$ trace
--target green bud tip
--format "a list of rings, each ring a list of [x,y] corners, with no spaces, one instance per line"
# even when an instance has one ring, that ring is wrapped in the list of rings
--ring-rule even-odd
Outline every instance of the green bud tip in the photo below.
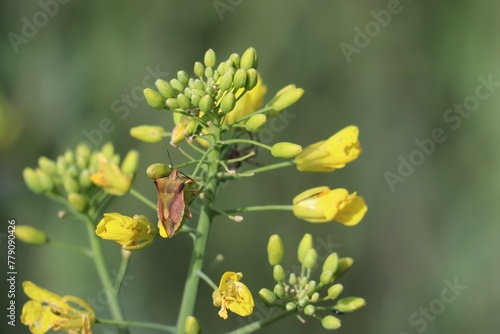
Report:
[[[330,271],[333,273],[335,273],[338,267],[338,261],[339,261],[337,253],[331,253],[326,259],[322,267],[322,270],[325,271]]]
[[[322,271],[321,275],[320,276],[320,282],[324,285],[331,283],[333,280],[333,272],[328,270],[326,271]]]
[[[177,109],[179,108],[179,104],[176,98],[168,98],[165,103],[168,108],[171,109]]]
[[[185,94],[181,93],[177,95],[177,101],[181,109],[186,110],[190,108],[191,106],[191,102],[190,100]]]
[[[243,69],[238,69],[235,73],[233,79],[233,85],[235,89],[239,89],[243,87],[245,87],[247,79],[247,71]]]
[[[138,126],[131,128],[130,133],[131,136],[142,141],[152,143],[158,142],[162,140],[164,131],[163,127],[159,126],[155,126],[141,125],[143,126]]]
[[[366,305],[366,303],[365,299],[358,297],[347,297],[337,301],[337,303],[334,308],[336,310],[342,312],[351,312],[356,310]]]
[[[225,113],[227,113],[233,110],[235,106],[236,102],[236,99],[234,93],[230,92],[228,92],[222,99],[220,106],[221,110]]]
[[[255,49],[251,47],[244,52],[244,53],[241,58],[240,63],[240,68],[247,70],[251,68],[255,68],[257,64],[257,54]]]
[[[334,280],[338,279],[340,277],[349,269],[353,266],[354,262],[354,261],[352,258],[348,257],[343,257],[345,258],[340,258],[338,262],[338,266],[336,271],[334,274]]]
[[[46,234],[42,231],[31,226],[25,225],[17,225],[15,229],[15,235],[17,239],[28,244],[40,246],[46,244],[48,241]]]
[[[171,85],[167,81],[159,79],[155,82],[155,85],[157,88],[160,94],[165,98],[171,98],[175,96],[175,92]]]
[[[165,100],[163,96],[158,92],[152,89],[148,88],[147,88],[143,90],[145,98],[148,104],[155,109],[159,110],[163,109],[163,108],[165,104]]]
[[[285,307],[286,307],[287,312],[288,311],[292,311],[296,309],[296,304],[293,302],[288,302]]]
[[[327,315],[329,316],[324,317],[321,322],[322,326],[326,329],[334,330],[340,328],[341,326],[341,321],[337,318],[331,315]]]
[[[264,304],[268,306],[272,306],[275,304],[277,297],[273,292],[265,288],[264,288],[259,291],[259,296],[264,303]]]
[[[187,85],[189,81],[189,76],[187,72],[181,70],[177,72],[177,77],[178,81],[184,85]]]
[[[278,283],[278,284],[275,285],[273,291],[276,296],[281,299],[284,299],[286,295],[285,291],[282,285]]]
[[[88,202],[87,198],[80,194],[76,193],[72,193],[68,194],[68,200],[71,205],[75,210],[79,212],[83,212],[87,208]]]
[[[180,80],[174,78],[170,80],[170,84],[172,87],[174,89],[179,92],[183,92],[185,87],[185,85],[179,81]]]
[[[284,256],[284,247],[281,239],[279,235],[275,234],[269,238],[269,239],[267,247],[268,257],[269,262],[272,266],[280,264],[283,260]]]
[[[169,165],[162,163],[156,163],[151,165],[147,168],[146,173],[148,177],[154,180],[161,178],[167,177],[172,173],[172,169]]]
[[[36,172],[31,168],[28,167],[23,170],[23,177],[26,184],[29,189],[35,193],[39,194],[43,193],[43,189],[38,179]]]
[[[313,305],[309,304],[310,305],[305,306],[304,310],[304,314],[310,316],[311,316],[315,314],[315,307]]]
[[[333,300],[334,299],[338,298],[339,295],[343,292],[343,288],[342,284],[335,284],[328,288],[328,289],[327,293],[329,298]]]
[[[285,277],[285,272],[282,266],[278,264],[273,267],[273,277],[275,281],[280,282],[284,281]]]
[[[122,162],[121,167],[122,172],[126,175],[131,175],[135,174],[136,171],[138,166],[139,158],[139,152],[135,150],[130,150],[125,157]]]
[[[298,155],[302,152],[302,147],[299,145],[293,143],[287,142],[282,142],[274,144],[271,150],[271,154],[275,157],[284,159],[288,159],[293,158]]]
[[[187,334],[197,334],[201,333],[201,327],[197,319],[193,316],[187,316],[185,322],[185,329],[184,333]]]
[[[63,186],[67,194],[68,193],[75,193],[79,191],[79,185],[77,181],[71,177],[66,177],[64,181]]]
[[[214,51],[215,50],[210,49],[205,53],[204,60],[205,66],[210,67],[214,67],[216,64],[216,55]]]
[[[230,90],[233,83],[233,74],[229,73],[224,73],[226,74],[222,75],[219,85],[219,89],[222,91],[226,91]]]
[[[259,79],[257,70],[256,70],[252,68],[252,69],[247,70],[247,77],[245,85],[245,89],[248,91],[251,91],[257,84]]]
[[[307,253],[303,263],[305,267],[309,269],[313,269],[316,265],[317,261],[317,253],[315,249],[313,248],[312,248]]]
[[[212,97],[210,95],[206,95],[200,99],[199,106],[200,110],[204,112],[208,112],[212,110],[214,106]]]
[[[261,130],[264,126],[266,124],[267,116],[263,114],[257,114],[250,117],[245,124],[245,126],[246,130],[250,132],[255,133]]]
[[[298,282],[297,277],[295,273],[291,273],[289,277],[289,284],[293,286],[295,286],[297,283]]]
[[[53,188],[54,188],[54,184],[51,177],[46,173],[39,169],[35,170],[35,171],[37,179],[43,192],[48,192],[48,193],[52,192]]]
[[[304,263],[303,262],[309,250],[313,248],[313,242],[312,235],[308,233],[306,233],[303,237],[299,244],[298,249],[298,259],[300,263]]]
[[[283,110],[287,108],[295,103],[301,98],[304,93],[304,90],[300,88],[297,88],[291,91],[288,91],[278,96],[276,100],[272,105],[273,109],[274,109],[270,114],[271,116],[275,116],[277,115]]]
[[[194,67],[194,74],[199,77],[202,77],[204,73],[204,67],[202,63],[200,62],[195,62]]]

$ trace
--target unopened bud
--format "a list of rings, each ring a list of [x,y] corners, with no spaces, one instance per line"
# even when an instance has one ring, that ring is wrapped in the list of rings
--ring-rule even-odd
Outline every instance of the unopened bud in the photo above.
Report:
[[[172,173],[172,169],[169,165],[162,163],[156,163],[151,165],[147,168],[146,173],[148,177],[154,180],[161,178],[167,177]]]
[[[238,69],[235,73],[233,79],[233,85],[235,89],[239,89],[240,88],[245,87],[247,78],[247,71],[243,69]]]
[[[187,85],[189,81],[189,76],[187,72],[181,70],[177,72],[177,77],[178,81],[184,85]]]
[[[278,282],[282,282],[285,278],[285,272],[282,266],[278,264],[273,267],[273,276],[274,280]]]
[[[266,115],[262,114],[257,114],[250,117],[245,124],[245,126],[246,130],[250,132],[255,133],[261,130],[266,123],[267,118]]]
[[[259,291],[259,296],[266,306],[273,306],[276,301],[277,297],[273,292],[268,289],[264,288]]]
[[[240,63],[240,68],[247,70],[251,68],[255,68],[257,64],[257,54],[255,49],[251,47],[244,52],[244,53],[241,58]]]
[[[214,106],[212,97],[209,95],[205,95],[200,99],[199,106],[200,110],[204,112],[207,112],[212,110]]]
[[[152,89],[148,88],[147,88],[143,90],[145,98],[148,104],[155,109],[159,110],[163,109],[165,104],[165,100],[163,96],[158,92]]]
[[[308,233],[306,233],[303,237],[299,244],[298,249],[298,259],[302,264],[309,250],[313,248],[313,242],[312,235]]]
[[[197,319],[193,316],[187,316],[185,322],[185,328],[184,333],[187,334],[197,334],[201,333],[201,327]]]
[[[324,317],[321,322],[322,326],[326,329],[333,330],[337,329],[341,327],[341,321],[337,318],[331,315],[327,315],[329,316]]]
[[[202,63],[200,62],[195,62],[194,67],[194,74],[199,77],[202,77],[204,73],[204,67]]]
[[[210,49],[205,53],[204,60],[205,66],[210,67],[214,67],[216,63],[216,56],[215,52],[211,49]]]
[[[80,194],[76,193],[70,193],[68,196],[68,200],[71,205],[75,210],[79,212],[83,212],[87,208],[88,202],[88,201],[86,197]]]
[[[271,150],[271,154],[275,157],[284,159],[288,159],[293,158],[298,155],[302,152],[302,147],[299,145],[293,143],[287,142],[281,142],[273,145]]]
[[[335,284],[328,288],[328,289],[327,293],[329,298],[333,300],[334,299],[338,298],[338,297],[343,291],[343,285],[341,284]]]
[[[177,95],[177,101],[179,105],[180,108],[185,110],[189,109],[191,105],[191,101],[190,100],[185,94],[181,93]]]
[[[164,131],[163,127],[159,126],[155,126],[141,125],[143,126],[138,126],[131,128],[130,133],[131,136],[142,141],[152,143],[158,142],[162,140]]]
[[[296,89],[289,91],[286,92],[278,96],[276,100],[272,105],[272,106],[274,110],[268,113],[272,116],[276,116],[283,110],[287,108],[295,103],[301,98],[304,93],[304,90],[300,88],[296,88]]]
[[[347,297],[337,301],[337,303],[334,308],[336,310],[342,312],[351,312],[356,310],[366,305],[366,301],[362,298],[358,297]]]
[[[125,157],[122,162],[121,167],[122,172],[126,175],[132,175],[136,172],[139,160],[139,152],[135,150],[130,150]]]
[[[338,265],[338,261],[339,261],[337,253],[331,253],[326,259],[324,263],[323,262],[322,270],[325,271],[330,271],[333,273],[335,273],[337,269]]]
[[[38,179],[36,172],[31,168],[28,167],[23,170],[23,177],[27,187],[35,193],[39,194],[43,193],[43,189]]]
[[[270,237],[268,242],[267,249],[269,263],[273,266],[280,264],[283,260],[284,256],[284,247],[281,239],[279,235],[275,234]]]
[[[175,92],[171,85],[166,81],[161,79],[157,79],[159,80],[156,80],[155,85],[157,88],[160,94],[165,98],[171,98],[175,96]]]
[[[15,234],[16,238],[25,243],[38,246],[43,245],[48,242],[48,238],[44,232],[31,226],[25,225],[17,225],[15,228]]]
[[[252,68],[252,69],[247,70],[247,77],[245,85],[245,89],[249,91],[251,90],[257,85],[259,78],[257,70],[256,70]]]
[[[317,260],[317,253],[315,249],[313,248],[312,248],[307,253],[303,263],[306,268],[308,269],[312,269],[316,266]]]
[[[227,113],[233,110],[235,106],[236,102],[236,99],[234,93],[230,92],[228,92],[222,99],[220,106],[221,110],[225,113]]]

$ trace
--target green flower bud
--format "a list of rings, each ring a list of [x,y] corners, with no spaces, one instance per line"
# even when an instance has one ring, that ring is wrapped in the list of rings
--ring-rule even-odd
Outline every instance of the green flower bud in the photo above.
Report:
[[[192,94],[191,98],[191,102],[192,106],[197,107],[199,106],[199,103],[201,99],[201,96],[200,95]]]
[[[286,295],[283,286],[280,284],[276,284],[273,289],[274,293],[278,298],[283,299],[284,299]]]
[[[245,85],[245,89],[249,91],[251,90],[257,85],[258,81],[258,74],[256,70],[254,69],[251,69],[247,70],[247,79]]]
[[[76,211],[81,212],[85,211],[87,207],[88,203],[88,199],[82,195],[77,193],[70,193],[68,196],[68,200],[71,205]]]
[[[266,115],[262,114],[257,114],[250,117],[245,124],[245,126],[246,130],[250,132],[255,133],[261,130],[266,123],[267,118]]]
[[[112,160],[115,153],[114,148],[114,146],[112,142],[107,142],[102,146],[101,151],[101,152],[108,160]]]
[[[312,269],[316,266],[317,262],[317,253],[315,249],[313,248],[312,248],[307,253],[303,263],[306,268],[308,269]]]
[[[308,278],[306,277],[301,277],[299,280],[299,286],[300,288],[304,288],[307,284],[308,282]]]
[[[293,302],[288,302],[285,306],[286,310],[288,311],[292,311],[296,309],[296,304]]]
[[[300,263],[304,263],[303,262],[309,250],[313,248],[313,242],[312,235],[308,233],[306,233],[303,237],[299,244],[298,249],[298,259]]]
[[[297,283],[298,282],[297,277],[295,273],[291,273],[289,277],[289,284],[293,286],[295,286]]]
[[[213,78],[214,76],[214,72],[213,68],[209,67],[208,67],[206,68],[205,69],[205,76],[208,78]]]
[[[306,289],[308,293],[313,291],[315,290],[317,285],[316,282],[317,281],[312,280],[308,282],[306,286]]]
[[[259,296],[265,305],[269,306],[273,306],[275,304],[277,297],[273,292],[268,289],[264,288],[259,291]]]
[[[243,87],[245,87],[247,79],[247,71],[243,69],[238,69],[235,73],[233,79],[233,85],[235,89],[239,89]]]
[[[270,265],[274,266],[282,263],[284,256],[284,247],[281,239],[279,235],[275,234],[269,238],[269,239],[267,247],[268,258]]]
[[[311,316],[315,314],[315,307],[313,305],[309,304],[310,305],[305,306],[304,310],[304,314],[310,316]]]
[[[15,228],[15,234],[16,238],[25,243],[32,245],[36,245],[38,246],[46,244],[49,240],[44,232],[31,226],[25,225],[17,225]]]
[[[124,174],[127,175],[132,175],[136,172],[139,160],[139,152],[135,150],[130,150],[125,157],[121,165],[121,169]]]
[[[312,294],[311,299],[310,297],[311,302],[315,303],[318,302],[320,296],[318,292],[316,292]]]
[[[44,192],[52,192],[54,185],[52,180],[51,177],[41,170],[37,169],[35,172],[39,183]]]
[[[78,182],[74,179],[70,177],[66,177],[63,184],[66,193],[77,193],[79,190],[79,186]]]
[[[154,180],[161,178],[167,177],[172,173],[172,169],[169,165],[162,163],[156,163],[151,165],[147,168],[146,173],[148,177]]]
[[[235,106],[236,102],[236,99],[234,93],[230,92],[228,92],[222,99],[220,106],[221,110],[225,113],[227,113],[233,110]]]
[[[204,67],[202,63],[200,62],[195,62],[194,67],[194,74],[199,77],[202,77],[204,73]]]
[[[153,143],[161,141],[163,138],[164,129],[160,126],[153,126],[143,125],[141,126],[137,126],[130,129],[130,135],[134,138],[138,139],[145,142]]]
[[[229,73],[224,73],[226,74],[222,75],[219,85],[219,89],[222,91],[226,91],[230,90],[233,83],[233,74]]]
[[[330,271],[333,273],[335,273],[337,269],[338,265],[338,257],[337,253],[331,253],[326,259],[322,267],[322,271]]]
[[[287,142],[281,142],[273,145],[271,150],[271,154],[275,157],[284,159],[288,159],[293,158],[298,155],[302,152],[302,147],[299,145],[293,143]]]
[[[186,334],[197,334],[201,333],[201,327],[197,319],[193,316],[188,316],[187,318],[186,316],[184,332]]]
[[[234,54],[231,54],[229,58],[233,63],[235,67],[239,67],[240,65],[240,56],[236,53],[232,53]]]
[[[179,104],[176,98],[168,98],[166,101],[166,106],[170,109],[175,109],[179,108]]]
[[[79,143],[75,150],[76,155],[79,156],[83,157],[88,158],[91,156],[91,150],[88,145],[84,143]]]
[[[276,100],[272,105],[272,106],[274,110],[268,113],[272,116],[276,116],[283,110],[287,108],[295,103],[301,98],[304,93],[304,90],[300,88],[296,88],[296,89],[289,91],[286,92],[278,96]]]
[[[143,90],[145,98],[148,104],[155,109],[159,110],[163,109],[163,108],[165,104],[165,100],[162,95],[158,92],[152,89],[148,88],[147,88]]]
[[[49,175],[56,175],[57,173],[57,167],[55,162],[51,160],[44,156],[41,156],[38,160],[38,164],[41,170],[48,174]]]
[[[298,302],[298,306],[302,308],[306,307],[309,304],[310,300],[309,302],[309,297],[307,296],[303,296],[299,298]]]
[[[321,284],[325,285],[331,283],[332,281],[333,276],[333,272],[328,270],[327,271],[323,271],[320,276],[320,280]]]
[[[200,99],[199,106],[200,110],[204,112],[208,112],[212,110],[214,106],[212,97],[209,95],[205,95]]]
[[[88,170],[84,170],[80,173],[78,182],[79,182],[81,189],[83,189],[84,190],[89,188],[92,184],[91,180],[90,182],[90,178],[91,172]]]
[[[326,329],[333,330],[337,329],[341,327],[341,321],[337,318],[331,315],[327,315],[327,316],[323,318],[321,322],[322,326]]]
[[[177,78],[180,83],[184,85],[187,85],[189,81],[189,76],[187,72],[181,70],[177,72]]]
[[[175,96],[175,92],[172,86],[166,81],[161,79],[157,79],[159,80],[156,80],[155,85],[157,88],[160,94],[165,98],[171,98]]]
[[[338,266],[336,271],[334,274],[334,278],[333,276],[334,281],[338,279],[340,277],[349,269],[353,266],[354,261],[353,259],[349,257],[344,257],[346,258],[340,258],[338,262]]]
[[[205,83],[202,81],[198,79],[196,79],[194,83],[194,89],[198,89],[204,91],[205,91],[206,87]]]
[[[257,64],[257,56],[256,51],[254,48],[250,47],[244,53],[241,58],[240,63],[240,68],[247,70],[251,68],[255,68]]]
[[[28,188],[32,191],[37,194],[40,194],[44,192],[43,188],[38,179],[38,177],[35,171],[31,168],[28,167],[23,169],[23,177],[26,184]]]
[[[190,108],[191,104],[191,102],[190,100],[185,94],[181,93],[177,95],[177,101],[179,105],[180,108],[185,110]]]
[[[343,285],[341,284],[335,284],[328,288],[328,292],[327,293],[329,298],[333,300],[334,299],[338,298],[338,297],[343,291]]]
[[[66,162],[67,165],[73,165],[75,162],[75,157],[73,152],[69,150],[68,150],[64,152],[64,158]]]
[[[334,307],[335,310],[342,312],[351,312],[356,310],[366,305],[366,301],[362,298],[358,297],[349,297],[338,300],[335,306]]]
[[[179,81],[180,80],[174,78],[170,80],[170,84],[174,90],[178,91],[179,92],[183,92],[185,87],[185,85]]]
[[[206,95],[207,94],[204,89],[202,89],[204,90],[195,88],[193,89],[192,90],[192,97],[196,95],[198,95],[200,98]]]
[[[205,53],[204,60],[205,66],[210,67],[214,67],[216,63],[216,56],[215,52],[211,49],[210,49]]]
[[[284,281],[285,277],[285,272],[282,266],[278,264],[274,266],[273,271],[273,277],[275,281],[280,282]]]

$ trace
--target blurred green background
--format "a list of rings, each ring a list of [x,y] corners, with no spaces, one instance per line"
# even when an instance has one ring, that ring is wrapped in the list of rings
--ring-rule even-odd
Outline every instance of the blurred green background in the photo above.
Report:
[[[130,127],[142,124],[172,125],[171,115],[148,108],[139,92],[159,77],[169,79],[181,68],[191,73],[193,61],[202,60],[205,50],[213,48],[221,60],[252,45],[259,53],[259,69],[268,87],[268,97],[290,82],[304,88],[307,94],[288,113],[285,125],[266,140],[270,143],[287,140],[304,145],[323,139],[349,124],[358,125],[363,152],[357,161],[332,174],[300,173],[292,168],[234,182],[220,192],[218,205],[227,208],[270,203],[286,204],[302,190],[316,186],[345,187],[362,195],[370,208],[363,221],[353,229],[336,224],[310,225],[286,212],[246,214],[241,224],[219,218],[213,226],[207,262],[222,253],[226,260],[206,273],[216,281],[224,270],[242,271],[256,299],[259,288],[273,286],[271,267],[267,264],[266,245],[270,234],[281,234],[287,251],[286,266],[296,264],[296,245],[306,231],[313,234],[321,255],[331,251],[355,258],[355,267],[341,279],[347,295],[363,296],[368,307],[343,317],[340,333],[497,333],[499,329],[500,173],[499,126],[500,84],[499,2],[457,1],[373,1],[369,3],[346,1],[146,1],[130,3],[115,0],[98,2],[68,1],[47,7],[48,2],[4,0],[0,5],[0,86],[0,193],[2,224],[0,247],[5,255],[7,219],[43,228],[51,238],[86,246],[85,230],[80,224],[55,218],[60,206],[28,190],[22,181],[22,168],[36,165],[39,155],[53,158],[86,138],[84,133],[98,129],[103,118],[112,121],[113,131],[103,134],[101,142],[113,141],[119,154],[134,148],[141,152],[140,170],[154,162],[166,162],[167,141],[147,146],[128,136]],[[150,248],[133,256],[122,298],[127,319],[175,324],[190,253],[191,238],[181,236],[168,240],[156,240]],[[69,294],[91,299],[99,297],[100,288],[92,261],[53,247],[36,248],[17,243],[17,314],[26,300],[20,285],[26,279],[62,295]],[[232,313],[227,321],[221,320],[212,304],[210,287],[202,283],[195,313],[207,333],[221,333],[269,315],[269,311],[259,301],[251,318],[239,318]],[[291,316],[264,329],[260,333],[321,333],[320,323],[308,317],[304,326]],[[115,201],[109,211],[155,215],[129,195]],[[428,143],[435,128],[441,128],[445,139],[429,154],[420,153],[416,141]],[[135,187],[154,201],[155,185],[140,171]],[[390,186],[386,177],[396,175],[402,159],[418,165]],[[116,272],[119,264],[117,244],[105,242],[110,267]],[[27,333],[27,328],[19,323],[12,329],[3,315],[1,333]],[[98,317],[109,317],[104,301],[95,303]],[[115,333],[114,327],[97,326],[93,333]],[[455,282],[467,288],[450,293],[445,287]],[[263,164],[273,161],[265,151],[257,157]],[[170,147],[174,162],[182,163],[182,156]],[[25,27],[27,21],[39,24],[36,32]],[[463,115],[449,109],[465,103]],[[6,255],[2,259],[2,275],[6,275]],[[133,334],[153,332],[135,328]],[[1,291],[4,311],[6,291]],[[452,303],[439,301],[453,296]],[[341,46],[352,51],[347,57]],[[369,32],[364,38],[358,29]],[[486,87],[481,80],[494,82]]]

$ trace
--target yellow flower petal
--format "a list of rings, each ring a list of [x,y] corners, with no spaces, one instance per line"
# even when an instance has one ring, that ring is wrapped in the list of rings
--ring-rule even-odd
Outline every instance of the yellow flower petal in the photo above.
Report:
[[[254,304],[253,296],[247,286],[238,281],[244,276],[240,273],[232,272],[226,272],[222,275],[219,288],[215,289],[212,295],[214,306],[221,308],[217,314],[224,319],[228,318],[227,309],[241,316],[248,316],[253,312]]]

